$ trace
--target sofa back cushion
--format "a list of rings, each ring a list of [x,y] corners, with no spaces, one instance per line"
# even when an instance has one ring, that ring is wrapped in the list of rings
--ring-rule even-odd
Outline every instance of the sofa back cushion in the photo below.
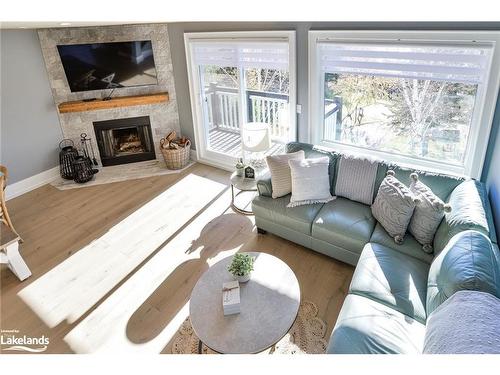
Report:
[[[375,182],[373,194],[373,200],[375,198],[381,183],[389,169],[394,170],[399,180],[408,185],[411,182],[410,177],[411,173],[417,173],[421,181],[426,185],[441,199],[445,202],[455,187],[465,180],[460,177],[417,170],[399,166],[396,164],[383,161],[379,161]],[[305,158],[315,158],[325,156],[330,156],[330,164],[329,173],[331,180],[331,191],[332,195],[336,195],[335,188],[339,163],[338,162],[343,153],[306,143],[298,142],[290,142],[286,144],[286,153],[295,152],[301,150],[305,151]]]
[[[475,230],[485,234],[486,236],[490,236],[490,228],[485,208],[487,204],[487,198],[485,186],[480,182],[472,180],[467,180],[458,185],[449,196],[448,202],[451,207],[451,211],[447,213],[438,228],[434,240],[434,251],[437,253],[443,249],[452,237],[461,232],[467,230]]]
[[[458,234],[450,240],[445,248],[433,261],[430,268],[428,277],[426,310],[428,316],[441,304],[459,290],[471,290],[492,293],[495,297],[500,297],[500,261],[499,256],[488,237],[478,231],[468,230]]]
[[[464,179],[460,177],[417,170],[396,165],[388,165],[388,169],[393,169],[395,172],[399,180],[406,184],[410,184],[412,180],[410,176],[413,173],[417,173],[419,180],[431,189],[433,193],[445,202],[451,193]]]

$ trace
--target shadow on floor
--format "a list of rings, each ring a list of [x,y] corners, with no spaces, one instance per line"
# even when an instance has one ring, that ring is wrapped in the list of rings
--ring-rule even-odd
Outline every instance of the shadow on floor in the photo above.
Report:
[[[238,234],[252,232],[253,224],[248,217],[232,213],[227,213],[216,218],[206,225],[197,239],[193,241],[190,247],[186,251],[186,255],[200,250],[200,258],[188,260],[179,265],[135,312],[128,322],[126,332],[128,339],[134,343],[139,344],[147,342],[155,338],[169,323],[189,300],[191,292],[199,278],[209,267],[209,260],[215,257],[222,251],[234,250],[235,253],[243,244],[246,237]]]

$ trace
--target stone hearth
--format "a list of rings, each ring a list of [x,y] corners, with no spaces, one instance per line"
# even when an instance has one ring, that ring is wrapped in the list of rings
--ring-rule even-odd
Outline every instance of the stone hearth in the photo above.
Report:
[[[82,184],[75,183],[73,180],[66,180],[59,177],[50,184],[60,190],[65,190],[85,187],[130,180],[150,177],[162,175],[179,173],[193,165],[195,162],[190,162],[185,168],[178,170],[170,170],[166,168],[164,161],[158,160],[147,161],[99,168],[99,171],[90,182]]]

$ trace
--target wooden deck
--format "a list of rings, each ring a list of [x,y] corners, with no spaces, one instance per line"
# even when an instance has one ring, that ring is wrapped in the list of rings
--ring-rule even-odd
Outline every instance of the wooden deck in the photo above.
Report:
[[[209,149],[213,151],[225,154],[229,156],[238,158],[242,156],[242,152],[241,139],[240,134],[232,131],[223,130],[215,128],[209,131]],[[270,155],[274,155],[284,153],[285,147],[284,143],[272,142],[272,146],[265,154],[266,156]]]

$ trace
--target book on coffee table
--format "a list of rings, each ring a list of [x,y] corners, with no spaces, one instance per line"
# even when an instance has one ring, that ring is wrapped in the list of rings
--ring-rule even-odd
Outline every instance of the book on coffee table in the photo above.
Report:
[[[240,313],[240,290],[238,281],[232,281],[230,282],[223,283],[222,295],[222,299],[224,315],[230,315]]]

